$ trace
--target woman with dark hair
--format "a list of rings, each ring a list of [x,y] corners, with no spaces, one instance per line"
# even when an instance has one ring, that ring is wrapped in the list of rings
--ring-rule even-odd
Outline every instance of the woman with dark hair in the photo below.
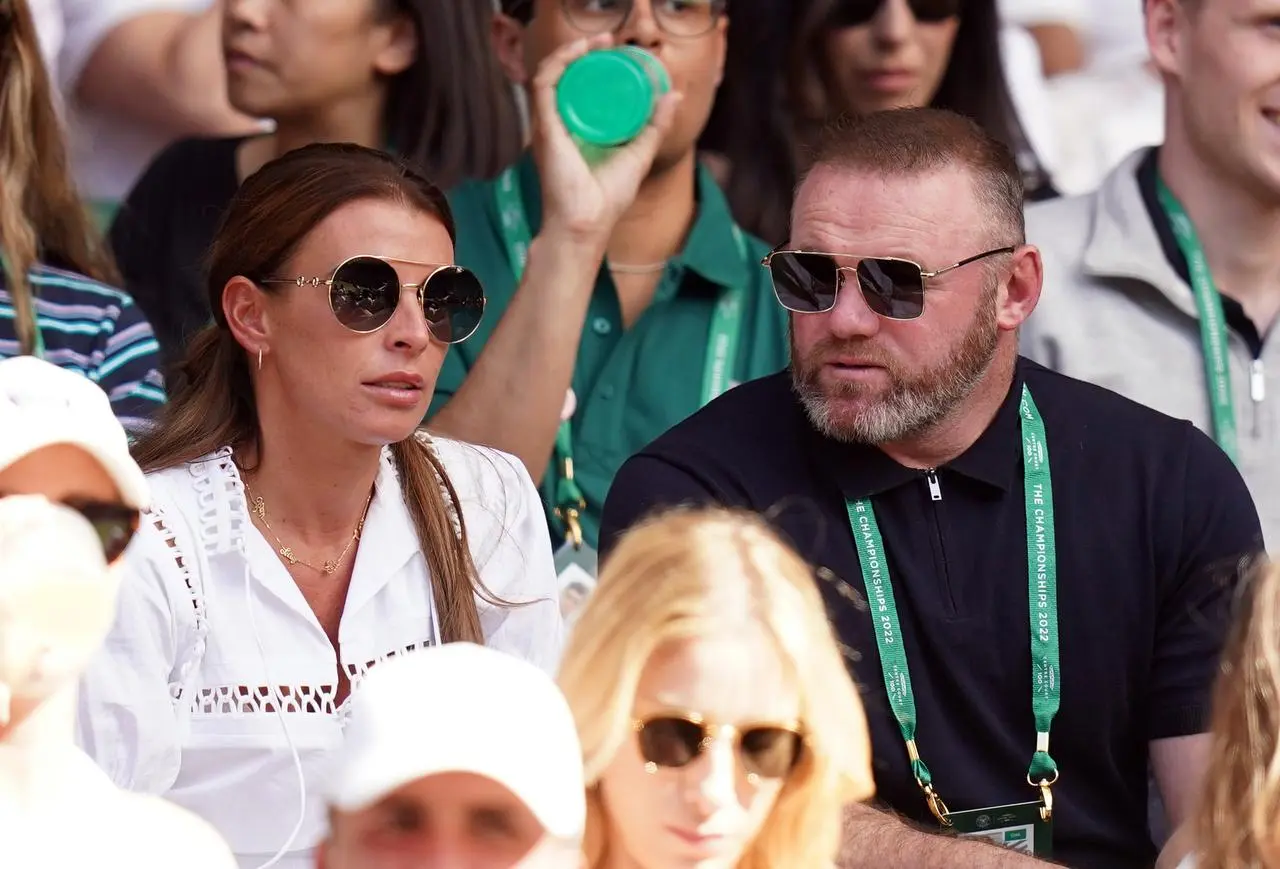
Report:
[[[318,144],[291,151],[249,177],[235,196],[213,243],[207,289],[215,321],[193,337],[160,425],[133,450],[150,483],[154,501],[128,554],[118,620],[81,693],[81,742],[119,786],[164,796],[212,821],[247,867],[281,855],[300,868],[322,833],[322,764],[341,742],[349,691],[377,662],[419,647],[458,640],[488,644],[554,671],[563,634],[550,546],[537,491],[520,463],[508,455],[418,432],[446,351],[474,331],[484,310],[484,294],[472,273],[453,265],[454,223],[441,191],[396,157],[354,145]]]
[[[896,107],[932,106],[968,115],[1011,148],[1022,165],[1029,198],[1055,195],[1046,172],[1029,144],[1010,96],[1001,56],[1001,27],[996,0],[795,0],[781,33],[775,21],[768,33],[739,32],[730,41],[725,82],[722,87],[715,136],[703,144],[723,158],[727,192],[735,215],[745,229],[775,244],[787,240],[791,195],[801,168],[806,136],[835,114],[863,114]],[[773,61],[762,45],[782,41],[790,46]]]
[[[274,132],[252,137],[190,139],[173,144],[155,160],[130,193],[111,228],[110,240],[128,288],[153,323],[167,364],[181,357],[183,342],[211,319],[202,285],[205,254],[222,213],[240,183],[269,160],[310,142],[345,141],[388,150],[409,160],[445,190],[467,177],[492,177],[516,159],[523,148],[522,128],[509,85],[494,57],[489,37],[493,11],[489,3],[458,0],[327,0],[323,2],[271,3],[230,2],[225,5],[223,32],[229,101],[240,112],[275,122]]]
[[[65,143],[28,0],[0,1],[0,358],[31,354],[96,381],[108,394],[115,414],[130,431],[140,429],[164,397],[156,340],[149,325],[134,301],[119,290],[115,266],[77,196],[68,171]]]

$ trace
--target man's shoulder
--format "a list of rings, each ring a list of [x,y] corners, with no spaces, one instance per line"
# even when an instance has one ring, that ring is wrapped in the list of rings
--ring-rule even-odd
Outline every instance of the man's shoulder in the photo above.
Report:
[[[1026,383],[1045,419],[1051,446],[1057,430],[1058,439],[1098,445],[1138,457],[1160,460],[1167,459],[1173,454],[1192,456],[1206,452],[1221,453],[1215,443],[1187,420],[1174,417],[1101,386],[1056,371],[1025,358],[1021,362]]]
[[[737,460],[748,454],[768,454],[782,441],[794,436],[793,415],[794,400],[789,370],[739,384],[674,426],[643,449],[636,455],[685,462],[714,459],[714,465]]]

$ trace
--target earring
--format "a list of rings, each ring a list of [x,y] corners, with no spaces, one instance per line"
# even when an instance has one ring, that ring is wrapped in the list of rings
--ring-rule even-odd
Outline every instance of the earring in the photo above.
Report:
[[[258,353],[258,370],[261,371],[263,362],[263,352],[262,348],[259,348]]]

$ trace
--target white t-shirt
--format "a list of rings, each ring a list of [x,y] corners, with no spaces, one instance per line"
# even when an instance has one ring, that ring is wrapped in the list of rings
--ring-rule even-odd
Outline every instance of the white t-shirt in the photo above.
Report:
[[[250,521],[243,486],[228,449],[199,462],[148,476],[154,501],[128,554],[116,625],[81,685],[78,740],[119,787],[162,796],[206,819],[227,841],[244,869],[256,869],[283,847],[299,818],[300,787],[290,737],[300,759],[305,783],[305,822],[280,867],[313,869],[312,850],[326,829],[322,795],[332,755],[341,745],[350,702],[336,703],[337,669],[341,665],[356,692],[365,673],[383,659],[440,642],[430,576],[387,449],[353,565],[336,652],[273,547]],[[486,644],[528,660],[551,674],[557,669],[564,633],[548,532],[539,495],[522,464],[506,453],[436,438],[435,448],[461,501],[468,539],[482,581],[497,598],[529,605],[503,609],[477,600]]]
[[[31,0],[46,61],[65,114],[71,170],[82,196],[89,199],[122,200],[145,168],[169,140],[167,136],[79,104],[74,97],[75,87],[89,60],[104,38],[117,26],[142,14],[162,11],[191,13],[207,10],[212,0]]]

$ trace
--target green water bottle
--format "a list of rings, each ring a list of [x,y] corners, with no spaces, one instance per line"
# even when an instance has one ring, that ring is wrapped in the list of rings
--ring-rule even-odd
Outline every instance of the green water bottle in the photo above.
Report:
[[[562,120],[588,162],[596,161],[636,138],[650,121],[660,98],[671,90],[670,77],[660,61],[650,52],[630,45],[590,52],[570,64],[563,73],[557,87],[557,105]]]

